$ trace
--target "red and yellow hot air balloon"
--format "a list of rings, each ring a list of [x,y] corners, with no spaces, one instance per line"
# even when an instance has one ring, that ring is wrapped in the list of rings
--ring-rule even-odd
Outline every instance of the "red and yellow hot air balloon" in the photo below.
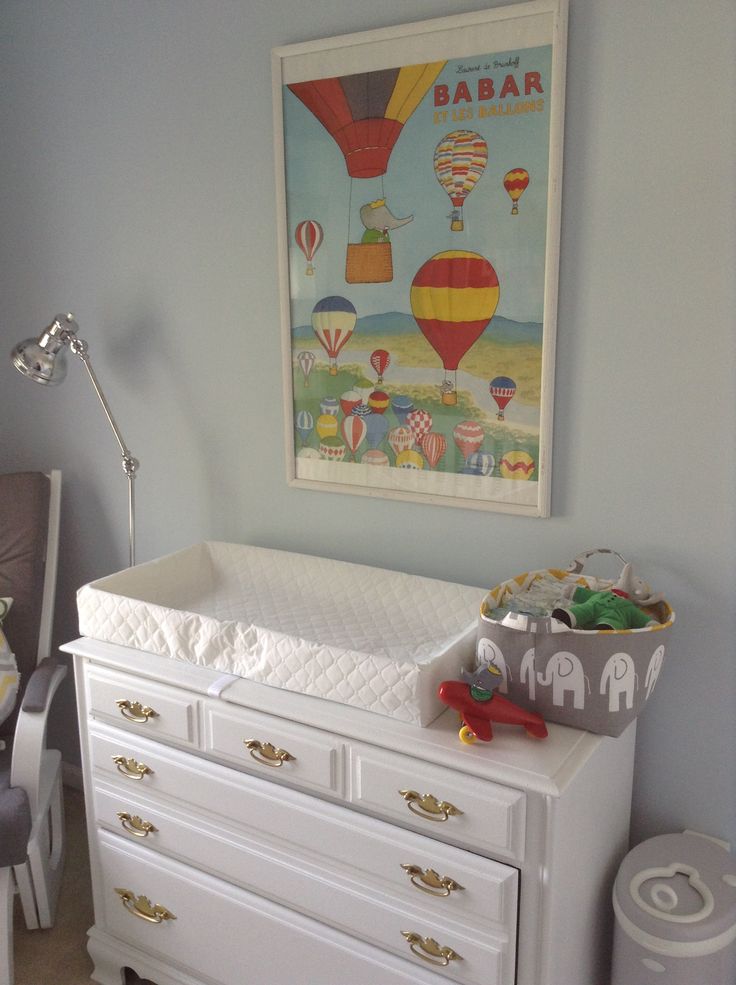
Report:
[[[434,168],[438,181],[450,198],[453,208],[451,219],[451,231],[462,231],[464,226],[462,209],[466,198],[471,192],[485,169],[488,158],[488,150],[486,142],[478,133],[467,130],[456,130],[444,136],[435,149],[434,158]]]
[[[322,227],[316,220],[310,219],[306,219],[298,224],[295,231],[295,241],[307,260],[306,276],[314,276],[314,268],[312,261],[323,240],[324,236]]]
[[[456,372],[460,361],[484,331],[494,314],[498,303],[500,290],[497,274],[489,261],[480,255],[469,251],[456,250],[442,252],[429,259],[418,271],[411,285],[410,302],[413,315],[424,336],[440,357],[445,371],[455,373],[454,381],[446,380],[442,388],[442,403],[454,406],[457,402]]]
[[[522,168],[515,168],[505,174],[503,181],[504,187],[510,197],[513,204],[511,214],[515,215],[519,213],[518,202],[521,196],[529,184],[530,178],[528,171]]]

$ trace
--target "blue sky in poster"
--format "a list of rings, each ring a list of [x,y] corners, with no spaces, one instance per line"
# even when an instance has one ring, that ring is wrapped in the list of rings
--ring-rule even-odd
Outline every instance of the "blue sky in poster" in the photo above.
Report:
[[[435,107],[433,86],[404,127],[390,158],[386,174],[379,178],[349,179],[341,150],[317,119],[288,89],[284,88],[285,153],[292,312],[292,325],[309,324],[313,306],[320,298],[334,294],[349,298],[360,316],[394,311],[410,312],[409,287],[418,268],[435,253],[453,248],[479,252],[493,264],[500,281],[500,299],[496,314],[520,322],[542,322],[549,157],[549,95],[552,48],[541,47],[448,61],[435,84],[449,86],[450,105]],[[370,285],[346,284],[344,277],[346,244],[361,239],[360,205],[384,197],[394,216],[414,215],[414,221],[392,233],[394,279],[390,284]],[[488,165],[465,202],[463,233],[450,231],[450,200],[436,178],[433,165],[434,148],[443,136],[455,129],[475,130],[488,144]],[[324,240],[314,260],[316,276],[306,278],[304,258],[294,243],[294,230],[299,220],[316,219],[324,228]],[[522,166],[530,173],[530,183],[519,201],[519,214],[511,216],[511,201],[502,184],[505,172]],[[478,101],[478,78],[492,78],[497,97],[508,74],[514,75],[520,94]],[[542,99],[543,111],[485,116],[491,106],[511,108],[513,104]],[[524,78],[526,72],[539,72],[543,93],[524,94]],[[459,82],[466,82],[473,101],[451,102]],[[437,110],[447,111],[446,119],[436,119]]]

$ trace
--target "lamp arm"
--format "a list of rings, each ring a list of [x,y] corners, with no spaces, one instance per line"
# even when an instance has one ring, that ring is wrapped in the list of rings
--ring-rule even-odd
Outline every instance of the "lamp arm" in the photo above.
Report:
[[[121,451],[122,457],[122,467],[128,479],[129,523],[129,555],[131,567],[135,565],[135,503],[134,480],[140,463],[130,452],[124,440],[99,382],[90,362],[87,342],[81,339],[71,330],[67,330],[66,335],[71,352],[82,361],[101,404]]]

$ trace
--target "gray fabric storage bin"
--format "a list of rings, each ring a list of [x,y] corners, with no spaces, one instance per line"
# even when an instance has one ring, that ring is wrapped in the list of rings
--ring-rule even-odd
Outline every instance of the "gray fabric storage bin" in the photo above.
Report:
[[[720,843],[691,832],[654,837],[634,848],[622,863],[613,889],[613,905],[615,914],[614,949],[611,985],[732,985],[736,980],[736,859]]]
[[[521,706],[535,711],[548,722],[555,722],[610,736],[619,736],[639,714],[654,690],[663,663],[668,637],[675,618],[674,612],[666,601],[659,602],[649,610],[657,625],[643,629],[592,631],[569,629],[549,618],[520,615],[508,617],[505,625],[490,615],[516,593],[528,590],[536,578],[548,577],[569,581],[571,572],[558,569],[544,569],[523,574],[502,583],[490,591],[482,603],[478,626],[476,654],[479,662],[493,659],[505,677],[499,691]],[[598,588],[597,580],[578,574],[575,583],[588,588]]]

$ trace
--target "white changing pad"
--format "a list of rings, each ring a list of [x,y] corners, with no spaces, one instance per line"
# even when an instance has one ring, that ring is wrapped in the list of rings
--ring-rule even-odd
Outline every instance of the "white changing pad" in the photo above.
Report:
[[[435,694],[439,681],[458,676],[460,667],[473,664],[478,614],[485,590],[387,570],[288,552],[217,542],[206,542],[93,582],[81,588],[77,597],[81,633],[89,637],[179,659],[271,685],[363,708],[419,725],[428,725],[444,708]]]

